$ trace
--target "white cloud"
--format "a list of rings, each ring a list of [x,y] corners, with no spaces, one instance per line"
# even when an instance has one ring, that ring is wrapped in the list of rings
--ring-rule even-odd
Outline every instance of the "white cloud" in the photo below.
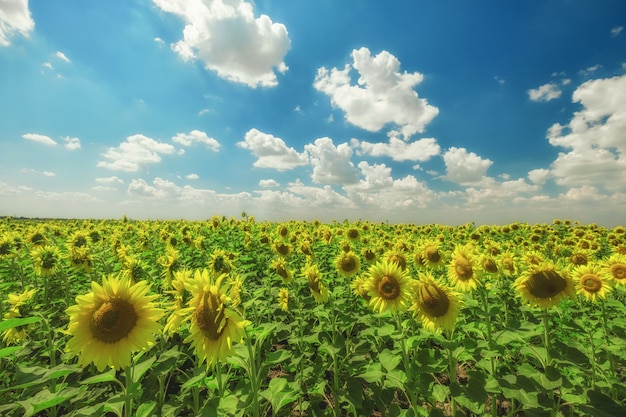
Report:
[[[535,184],[542,185],[550,178],[551,174],[549,169],[545,169],[541,168],[539,169],[535,169],[528,172],[528,177],[531,182]]]
[[[561,97],[562,92],[558,85],[552,82],[550,82],[539,87],[535,89],[528,90],[529,98],[533,101],[541,101],[546,102]]]
[[[123,184],[124,182],[122,179],[116,176],[112,176],[110,177],[104,177],[96,178],[95,181],[100,184]]]
[[[208,137],[206,133],[198,130],[192,130],[189,134],[181,133],[177,133],[171,140],[184,146],[192,146],[194,142],[201,143],[205,144],[209,149],[215,152],[219,152],[220,145],[218,141],[213,138]]]
[[[153,185],[149,185],[146,181],[141,178],[132,180],[128,187],[127,193],[132,196],[136,197],[160,199],[165,199],[177,197],[181,195],[181,188],[172,182],[158,177],[153,180]]]
[[[144,165],[161,162],[161,158],[160,154],[171,154],[175,153],[175,148],[170,144],[158,142],[153,139],[140,134],[129,136],[128,138],[117,147],[110,147],[101,155],[109,161],[98,161],[96,166],[118,171],[134,172],[139,171]]]
[[[66,136],[66,137],[62,138],[65,143],[65,145],[64,145],[66,149],[71,151],[76,150],[81,148],[81,143],[79,138]]]
[[[261,187],[268,188],[272,188],[280,186],[280,184],[276,181],[273,179],[261,179],[259,182],[259,186]]]
[[[54,69],[53,65],[49,62],[46,62],[42,64],[42,66],[52,71],[54,70]],[[42,72],[43,74],[43,71]]]
[[[164,40],[159,37],[155,37],[153,40],[158,44],[161,46],[163,46],[165,44]]]
[[[277,85],[277,80],[274,68],[283,73],[288,69],[283,60],[290,47],[290,42],[287,30],[283,24],[275,23],[265,14],[255,18],[252,4],[241,0],[152,0],[163,11],[177,15],[183,19],[186,25],[183,32],[183,39],[172,45],[172,49],[186,62],[197,58],[202,61],[207,69],[215,71],[220,77],[252,87],[262,86],[267,87]]]
[[[185,178],[191,180],[195,180],[199,179],[199,175],[195,174],[196,173],[192,173],[187,175],[186,174]]]
[[[49,146],[54,146],[58,143],[49,137],[44,135],[33,133],[27,133],[22,135],[22,138],[28,140],[33,141]]]
[[[21,34],[22,36],[29,37],[29,32],[34,29],[35,23],[32,19],[28,6],[28,0],[1,0],[0,5],[0,46],[9,46],[10,44],[9,38],[16,33]]]
[[[561,152],[551,166],[551,174],[558,184],[571,187],[596,185],[613,192],[626,190],[626,97],[623,93],[626,89],[626,75],[611,78],[590,80],[578,87],[573,94],[573,102],[582,104],[582,110],[575,112],[568,125],[553,124],[548,131],[547,137],[551,145],[565,148],[568,152]]]
[[[305,149],[308,153],[310,157],[310,162],[313,167],[312,179],[315,183],[328,184],[349,184],[357,182],[359,177],[358,171],[350,160],[352,155],[352,150],[347,143],[343,143],[335,147],[332,140],[327,137],[316,139],[314,143],[305,145]]]
[[[250,150],[257,159],[253,165],[258,168],[271,168],[280,171],[290,170],[298,166],[307,165],[308,159],[306,153],[299,154],[295,149],[288,147],[283,140],[272,135],[264,133],[254,128],[248,131],[245,135],[244,141],[236,143],[237,146],[244,149]]]
[[[617,36],[623,31],[624,27],[622,26],[619,26],[612,28],[610,32],[613,37]]]
[[[391,209],[402,208],[424,208],[433,203],[437,200],[435,193],[429,189],[424,183],[417,180],[414,176],[410,175],[400,179],[394,179],[391,174],[391,168],[383,164],[370,165],[365,161],[361,161],[358,165],[364,178],[356,184],[343,186],[350,199],[358,207],[364,208],[368,207],[377,209],[380,213],[384,213]]]
[[[56,176],[56,173],[49,171],[40,171],[33,169],[32,169],[25,168],[20,170],[21,173],[30,173],[38,175],[44,175],[42,176],[52,177]]]
[[[67,63],[71,63],[70,59],[62,52],[61,51],[57,51],[55,54],[56,57]]]
[[[332,105],[343,110],[347,121],[369,131],[378,131],[390,122],[400,127],[400,132],[405,140],[417,132],[423,132],[425,127],[438,113],[438,109],[428,103],[426,99],[420,98],[413,88],[423,80],[423,75],[419,73],[400,72],[400,61],[386,50],[373,57],[367,48],[361,48],[352,52],[353,64],[345,66],[342,70],[335,68],[329,70],[324,67],[318,69],[314,83],[316,89],[330,96]],[[351,85],[350,72],[353,68],[360,74],[356,85]]]
[[[486,176],[486,170],[494,163],[488,159],[483,159],[473,152],[469,152],[464,148],[451,147],[443,155],[444,162],[446,167],[446,175],[442,178],[460,184],[471,184],[479,182]]]
[[[441,149],[434,138],[423,138],[413,142],[407,143],[393,136],[391,136],[388,143],[372,143],[364,141],[360,141],[353,139],[351,143],[353,147],[360,149],[364,154],[368,154],[372,156],[387,156],[398,162],[407,161],[427,161],[432,157],[440,154]]]

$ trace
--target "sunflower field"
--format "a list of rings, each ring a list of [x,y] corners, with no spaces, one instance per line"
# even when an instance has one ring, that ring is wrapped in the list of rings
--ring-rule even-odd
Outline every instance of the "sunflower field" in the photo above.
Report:
[[[626,230],[561,220],[535,225],[520,223],[496,226],[460,226],[316,221],[260,222],[242,213],[242,219],[214,217],[205,221],[65,220],[0,219],[0,415],[5,416],[402,416],[626,416]]]

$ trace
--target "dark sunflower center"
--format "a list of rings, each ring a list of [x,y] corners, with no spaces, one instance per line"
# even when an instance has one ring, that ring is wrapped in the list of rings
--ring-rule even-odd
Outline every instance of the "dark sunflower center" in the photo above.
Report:
[[[431,317],[439,317],[443,316],[449,311],[450,301],[447,294],[440,288],[431,284],[425,284],[420,287],[420,299],[423,310],[425,310],[426,314]]]
[[[56,260],[55,256],[51,253],[44,253],[42,256],[42,268],[46,269],[50,269],[54,267]]]
[[[376,255],[372,250],[369,249],[364,252],[364,257],[369,261],[375,259]]]
[[[36,233],[30,238],[31,243],[36,245],[41,244],[45,242],[45,240],[44,236],[40,233]]]
[[[397,264],[400,268],[403,272],[406,268],[406,260],[404,256],[397,254],[393,254],[389,259],[390,262],[393,262]]]
[[[531,275],[529,281],[528,279],[527,287],[529,291],[534,297],[542,299],[550,298],[558,294],[566,288],[567,284],[566,280],[556,272],[552,270],[543,270],[535,273]]]
[[[458,279],[462,281],[466,281],[470,280],[473,276],[473,269],[469,262],[464,258],[458,258],[455,263],[455,271]]]
[[[572,255],[570,259],[571,259],[572,264],[577,265],[585,265],[588,263],[588,259],[586,255],[579,253],[577,253]]]
[[[282,255],[284,256],[288,254],[289,252],[289,246],[285,244],[279,243],[276,247],[277,252]]]
[[[342,258],[340,264],[341,269],[346,272],[351,272],[355,270],[356,268],[356,260],[352,257],[348,256]]]
[[[228,320],[225,316],[223,304],[219,302],[216,296],[208,293],[201,304],[196,310],[194,314],[195,321],[205,337],[213,341],[217,341],[226,328],[227,320]]]
[[[586,292],[595,293],[602,289],[602,281],[599,277],[594,274],[586,274],[581,277],[580,281]]]
[[[317,294],[321,293],[320,292],[319,285],[319,281],[317,280],[313,280],[309,279],[308,282],[308,284],[311,290]]]
[[[614,264],[610,266],[610,271],[614,278],[614,279],[618,280],[622,280],[626,279],[626,264],[618,263]]]
[[[429,246],[424,250],[427,260],[432,263],[436,263],[440,261],[441,257],[441,255],[436,247]]]
[[[128,336],[136,325],[138,317],[132,304],[124,300],[115,299],[104,303],[92,314],[90,328],[93,337],[105,343],[114,343]]]
[[[87,239],[83,236],[78,236],[74,242],[74,247],[81,247],[86,245],[87,243]]]
[[[11,243],[7,242],[2,242],[4,243],[0,244],[0,255],[6,255],[10,253],[11,247]]]
[[[486,271],[490,273],[496,273],[498,272],[498,268],[496,263],[495,260],[491,259],[486,259],[483,263],[483,267],[485,270]]]
[[[347,234],[348,238],[353,240],[358,238],[359,237],[359,233],[358,230],[354,229],[350,229]]]
[[[394,300],[399,296],[400,292],[400,287],[398,281],[393,277],[387,276],[383,276],[380,281],[378,287],[378,292],[383,299],[388,300]]]
[[[276,273],[284,279],[288,279],[289,275],[287,269],[283,266],[282,265],[278,265],[276,268]]]

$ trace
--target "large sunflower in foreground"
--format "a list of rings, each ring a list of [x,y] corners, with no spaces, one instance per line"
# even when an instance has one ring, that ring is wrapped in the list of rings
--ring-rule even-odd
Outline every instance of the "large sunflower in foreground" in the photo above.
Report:
[[[460,294],[453,291],[449,287],[439,283],[433,278],[431,274],[423,274],[413,285],[413,304],[410,309],[421,318],[422,324],[427,330],[434,331],[444,329],[449,331],[453,330],[457,318],[460,310]]]
[[[241,342],[245,333],[245,327],[251,323],[243,319],[237,311],[226,305],[229,300],[222,285],[227,275],[223,274],[215,278],[206,269],[201,271],[196,270],[193,279],[189,283],[188,287],[192,295],[187,311],[191,316],[190,334],[183,342],[192,344],[201,363],[206,361],[208,367],[220,360],[224,360],[231,351],[233,343]]]
[[[385,260],[370,267],[366,275],[367,281],[364,286],[369,296],[369,306],[374,310],[381,313],[389,311],[395,313],[406,310],[410,301],[411,295],[411,280],[407,270],[402,270],[397,263]]]
[[[572,274],[572,279],[574,280],[575,284],[576,293],[582,295],[588,300],[594,302],[599,299],[605,299],[612,290],[612,288],[609,282],[611,278],[609,274],[598,264],[589,263],[585,265],[581,265],[575,268]]]
[[[119,369],[130,366],[132,352],[150,347],[154,342],[154,335],[162,328],[158,321],[163,316],[163,311],[155,306],[154,301],[159,295],[148,295],[150,287],[146,280],[133,284],[127,277],[111,276],[103,278],[102,285],[92,281],[90,293],[76,297],[76,305],[69,307],[66,311],[69,317],[68,333],[73,336],[67,343],[67,351],[79,356],[78,361],[79,365],[84,366],[93,362],[100,372],[109,366]]]
[[[514,286],[522,298],[530,304],[538,306],[543,309],[547,309],[557,304],[563,299],[567,297],[573,297],[574,293],[574,285],[566,270],[558,270],[552,261],[544,261],[536,265],[531,264],[525,272],[515,281]]]

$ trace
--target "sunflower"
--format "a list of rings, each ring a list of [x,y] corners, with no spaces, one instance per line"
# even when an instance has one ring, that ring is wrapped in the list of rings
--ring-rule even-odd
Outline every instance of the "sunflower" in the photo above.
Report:
[[[154,342],[154,337],[161,327],[158,321],[163,316],[163,311],[155,306],[154,301],[159,295],[148,295],[151,286],[144,280],[133,285],[127,277],[111,276],[103,278],[102,286],[92,280],[90,293],[76,297],[76,305],[69,307],[66,311],[69,317],[68,334],[73,335],[67,344],[67,350],[74,355],[79,355],[78,362],[81,367],[93,362],[100,372],[109,366],[119,369],[130,366],[132,351],[149,348]]]
[[[307,279],[308,285],[314,298],[317,303],[324,303],[328,301],[329,291],[321,280],[321,274],[319,268],[314,264],[308,263],[303,267],[302,271],[302,275]]]
[[[353,293],[357,296],[359,296],[369,303],[371,298],[368,292],[367,286],[366,285],[368,281],[366,277],[355,277],[351,283],[351,288],[353,289]]]
[[[403,271],[407,269],[407,261],[406,257],[402,251],[398,249],[395,249],[387,253],[383,256],[385,260],[390,263],[396,263],[399,267]]]
[[[360,260],[358,256],[352,251],[344,252],[343,251],[335,258],[335,266],[339,273],[345,276],[355,275],[360,269]]]
[[[233,277],[231,276],[229,280],[230,282],[230,286],[229,297],[231,301],[231,306],[235,308],[241,304],[241,290],[243,286],[243,279],[239,274]]]
[[[381,313],[389,311],[396,313],[407,309],[410,298],[410,283],[411,279],[407,270],[402,270],[397,263],[384,260],[383,261],[371,266],[366,274],[367,280],[364,286],[370,298],[369,303],[370,308]]]
[[[55,246],[51,246],[38,246],[32,250],[31,255],[34,261],[35,270],[39,276],[49,276],[54,274],[60,266],[61,256],[60,250]]]
[[[279,288],[278,298],[278,302],[280,307],[282,311],[288,311],[289,307],[289,290],[286,288],[281,288],[280,290]]]
[[[447,275],[449,280],[457,290],[465,292],[470,292],[477,288],[480,283],[478,279],[478,271],[475,264],[476,262],[476,257],[473,246],[469,244],[462,246],[457,246],[453,252],[452,259],[448,265],[448,270]]]
[[[529,265],[529,268],[515,281],[514,286],[522,298],[532,305],[536,305],[543,309],[547,309],[557,304],[564,298],[574,296],[574,286],[566,270],[558,271],[556,267],[552,261],[544,261],[537,265]]]
[[[377,255],[375,251],[369,248],[363,248],[361,251],[361,256],[362,254],[363,258],[367,264],[372,264],[376,263],[377,259]]]
[[[4,319],[20,318],[23,317],[19,308],[31,301],[37,290],[35,289],[30,289],[18,294],[12,293],[8,294],[8,302],[10,306],[9,310],[3,316]],[[2,340],[8,345],[21,343],[26,337],[26,330],[28,326],[18,326],[7,329],[2,332]]]
[[[424,328],[431,331],[437,331],[441,329],[452,331],[460,310],[460,294],[454,291],[449,287],[439,283],[435,280],[430,273],[420,274],[419,279],[413,284],[413,303],[410,308],[416,315],[420,317]]]
[[[214,272],[212,273],[219,275],[223,273],[228,273],[232,271],[234,267],[231,261],[231,258],[227,252],[221,249],[217,249],[211,254],[209,262],[210,269]]]
[[[293,279],[293,271],[289,270],[286,264],[285,258],[279,257],[273,260],[271,264],[271,268],[275,270],[275,271],[282,279],[284,283],[290,283]]]
[[[173,273],[180,269],[181,265],[179,258],[179,253],[175,247],[168,245],[166,248],[166,253],[158,258],[158,262],[164,269],[164,273],[167,283],[171,282],[173,275]]]
[[[621,286],[626,285],[626,255],[619,253],[615,253],[603,262],[604,269],[615,283]]]
[[[225,305],[228,299],[221,284],[228,275],[223,274],[214,279],[205,268],[203,271],[196,270],[193,278],[190,282],[188,287],[192,295],[185,312],[191,316],[190,334],[183,342],[191,343],[201,363],[206,362],[208,367],[220,360],[225,360],[232,350],[233,343],[239,342],[244,338],[245,328],[251,323],[242,318],[237,311]]]
[[[598,299],[605,299],[608,293],[612,292],[612,288],[608,282],[612,278],[599,264],[591,264],[582,265],[575,268],[572,273],[572,277],[575,283],[576,294],[581,294],[588,300],[594,302]]]
[[[14,253],[14,241],[13,236],[9,233],[4,233],[4,234],[0,236],[0,257],[5,257]]]
[[[415,256],[416,264],[418,260],[421,261],[421,265],[417,264],[420,266],[426,266],[432,268],[438,268],[444,265],[444,255],[442,254],[438,244],[434,241],[428,241],[423,244]]]
[[[171,282],[172,290],[167,290],[164,292],[173,295],[173,301],[164,303],[164,307],[171,312],[167,319],[164,329],[164,334],[173,334],[178,330],[184,321],[188,319],[185,315],[183,310],[188,292],[187,287],[189,282],[192,278],[192,271],[186,268],[173,273],[173,278]]]
[[[286,243],[279,239],[276,239],[273,244],[272,247],[276,254],[277,254],[284,257],[288,256],[291,252],[292,249],[290,244]]]

